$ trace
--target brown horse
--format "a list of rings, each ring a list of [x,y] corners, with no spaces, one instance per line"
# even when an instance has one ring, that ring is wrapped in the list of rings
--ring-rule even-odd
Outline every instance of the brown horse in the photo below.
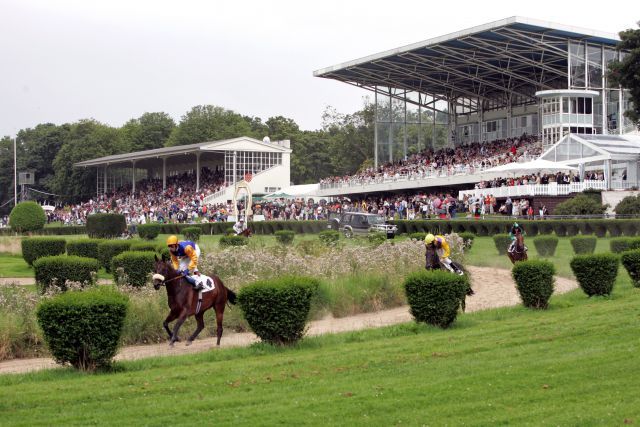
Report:
[[[251,237],[252,233],[251,229],[249,228],[244,229],[241,233],[237,234],[238,236]]]
[[[190,345],[204,327],[204,312],[213,307],[216,313],[217,329],[217,346],[219,346],[223,330],[223,317],[225,306],[228,302],[235,305],[236,295],[232,290],[226,288],[220,278],[214,275],[211,277],[215,287],[212,291],[202,293],[202,300],[198,301],[198,294],[180,273],[175,270],[167,258],[163,256],[161,260],[156,257],[153,279],[153,287],[157,290],[162,286],[166,287],[170,312],[163,324],[164,328],[169,335],[171,347],[178,339],[178,332],[187,317],[195,316],[197,323],[197,327],[193,334],[187,339],[186,345]],[[169,323],[177,319],[172,332],[169,328]]]
[[[517,229],[515,236],[515,247],[513,252],[507,252],[507,254],[513,265],[518,261],[526,261],[528,258],[526,246],[524,244],[524,238],[521,232]]]

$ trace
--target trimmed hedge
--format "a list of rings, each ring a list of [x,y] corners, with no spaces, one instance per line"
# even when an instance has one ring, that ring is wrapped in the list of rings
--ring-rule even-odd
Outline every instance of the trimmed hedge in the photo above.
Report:
[[[127,251],[113,257],[111,269],[113,273],[114,282],[120,285],[127,285],[141,287],[146,285],[150,276],[154,269],[155,263],[155,258],[157,255],[155,251]]]
[[[467,276],[459,276],[443,271],[419,271],[409,275],[405,280],[404,285],[405,291],[412,315],[417,322],[423,322],[443,328],[447,328],[455,321],[459,308],[464,307],[465,297],[470,285]]]
[[[120,237],[126,229],[126,223],[125,216],[120,214],[111,214],[101,213],[99,214],[93,214],[88,216],[86,225],[87,233],[91,238],[113,238]]]
[[[474,242],[475,235],[471,233],[467,232],[461,232],[459,235],[463,240],[465,247],[466,250],[472,249],[471,248]],[[424,236],[423,239],[421,240],[424,240]]]
[[[640,249],[636,249],[624,252],[623,252],[621,256],[621,260],[622,264],[627,271],[632,280],[633,286],[640,289]]]
[[[273,280],[256,282],[241,289],[238,295],[238,302],[246,320],[251,328],[261,340],[269,343],[282,345],[295,343],[303,337],[311,306],[313,296],[317,293],[319,286],[319,281],[315,278],[291,276]]]
[[[188,227],[184,228],[182,232],[186,240],[192,241],[194,242],[198,242],[200,237],[202,233],[202,228],[197,226],[190,226],[192,227]]]
[[[277,242],[283,245],[288,245],[292,244],[296,233],[290,230],[279,230],[274,233]]]
[[[151,242],[138,242],[136,243],[131,243],[131,245],[128,251],[149,252],[156,252],[158,247],[159,246]]]
[[[371,232],[367,235],[367,239],[369,243],[375,246],[379,246],[387,240],[387,237],[386,233],[380,232]]]
[[[36,238],[26,238],[21,240],[22,255],[24,260],[31,266],[36,259],[47,256],[52,256],[64,254],[66,250],[66,241],[62,238],[55,238],[40,237]]]
[[[324,245],[329,246],[333,246],[337,244],[340,238],[340,234],[338,231],[334,230],[323,230],[318,234],[319,239]]]
[[[158,224],[141,224],[137,226],[137,231],[140,238],[147,240],[152,240],[156,238],[160,234],[161,226]]]
[[[77,369],[90,371],[110,365],[112,358],[116,355],[126,316],[128,305],[127,297],[108,288],[104,288],[81,292],[70,292],[43,301],[39,306],[36,313],[38,323],[43,331],[45,340],[56,362],[60,364],[69,364]]]
[[[530,260],[526,261],[518,262],[513,266],[512,275],[524,306],[529,308],[540,309],[546,309],[548,306],[548,302],[554,290],[554,281],[555,267],[551,262],[542,260]]]
[[[94,284],[95,275],[99,269],[99,263],[97,259],[74,256],[60,255],[40,258],[33,263],[36,283],[42,294],[54,283],[62,289],[66,291],[66,281],[70,281],[85,284]]]
[[[219,245],[223,248],[233,246],[244,246],[248,244],[248,239],[243,236],[239,236],[231,235],[229,236],[224,236],[220,238]]]
[[[554,215],[596,215],[603,214],[606,210],[608,206],[594,200],[594,198],[584,194],[578,194],[576,196],[557,205],[554,210]]]
[[[25,201],[17,204],[11,211],[9,218],[9,224],[12,230],[19,233],[27,233],[42,230],[47,220],[46,215],[42,207],[38,203],[31,201]]]
[[[410,239],[420,241],[424,241],[425,238],[427,233],[423,232],[413,232],[415,233],[410,233],[409,236]],[[466,233],[469,235],[471,235],[475,237],[476,236],[471,233]]]
[[[497,234],[493,236],[494,243],[499,255],[506,255],[509,247],[512,241],[511,237],[507,234]]]
[[[610,295],[617,276],[618,270],[619,259],[617,255],[610,253],[587,255],[579,255],[573,258],[570,263],[571,268],[581,288],[588,296],[599,295]]]
[[[66,246],[67,254],[70,255],[90,258],[99,259],[98,254],[98,245],[103,241],[99,239],[80,239],[78,240],[69,241]]]
[[[550,257],[554,256],[558,243],[559,239],[555,236],[540,236],[533,239],[534,244],[537,252],[539,256],[546,257]]]
[[[111,272],[111,262],[113,257],[117,255],[126,251],[129,251],[132,243],[130,241],[120,240],[108,240],[101,242],[98,246],[98,257],[100,264],[104,267],[107,272]]]
[[[610,242],[610,248],[611,252],[616,253],[621,253],[627,251],[631,249],[632,239],[627,237],[618,237],[614,238],[611,238],[609,244]]]
[[[569,239],[575,254],[579,255],[582,254],[591,254],[594,252],[596,245],[598,239],[594,236],[576,236]]]
[[[276,231],[281,230],[291,230],[299,234],[315,234],[327,229],[328,221],[317,221],[313,220],[301,221],[289,220],[291,221],[265,221],[255,222],[251,221],[247,222],[247,226],[251,229],[253,234],[272,234]],[[202,223],[198,224],[204,234],[215,234],[224,235],[229,227],[233,223],[225,222],[211,222],[209,223]],[[160,233],[165,234],[182,234],[184,228],[193,227],[193,224],[162,224]]]

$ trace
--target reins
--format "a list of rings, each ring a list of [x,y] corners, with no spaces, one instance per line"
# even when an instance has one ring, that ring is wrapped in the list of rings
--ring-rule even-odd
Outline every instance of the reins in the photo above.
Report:
[[[181,275],[179,275],[167,280],[163,280],[160,284],[162,286],[166,286],[166,283],[173,281],[177,279],[183,278],[187,276]]]

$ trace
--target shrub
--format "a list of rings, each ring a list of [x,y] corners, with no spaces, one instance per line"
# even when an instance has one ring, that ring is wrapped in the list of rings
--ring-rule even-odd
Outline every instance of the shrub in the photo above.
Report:
[[[126,315],[128,303],[127,297],[108,288],[90,290],[86,292],[70,292],[42,301],[37,310],[37,316],[38,322],[44,333],[45,340],[56,362],[62,364],[70,364],[77,369],[90,371],[110,364],[117,351]]]
[[[591,228],[593,229],[593,233],[598,237],[605,237],[607,232],[607,228],[605,224],[605,220],[597,220],[595,221],[591,221]]]
[[[292,244],[295,236],[295,232],[290,230],[279,230],[274,233],[277,242],[283,245],[288,245]]]
[[[613,288],[616,278],[618,270],[618,256],[610,253],[587,255],[579,255],[573,258],[570,263],[571,268],[580,286],[588,296],[599,295],[609,295]]]
[[[158,247],[159,246],[151,242],[139,242],[137,243],[131,243],[129,250],[129,251],[148,252],[156,252]]]
[[[305,277],[288,276],[276,280],[256,282],[241,289],[238,295],[238,302],[250,327],[263,341],[273,344],[291,344],[302,338],[305,332],[305,328],[311,305],[312,298],[318,289],[319,283],[316,279]]]
[[[70,255],[98,259],[98,245],[103,241],[99,239],[80,239],[76,240],[69,241],[66,245],[67,254]]]
[[[64,254],[66,249],[66,241],[62,238],[57,238],[40,237],[36,238],[26,238],[21,240],[22,255],[27,264],[31,266],[36,259],[47,256],[51,256]]]
[[[196,242],[199,240],[200,236],[202,233],[202,228],[195,226],[191,227],[184,228],[182,232],[186,240]]]
[[[579,255],[582,254],[591,254],[594,252],[597,241],[597,238],[594,236],[576,236],[569,239],[575,254]]]
[[[409,236],[410,239],[420,241],[424,241],[425,237],[427,233],[423,232],[414,232],[415,233],[411,233]],[[469,233],[466,234],[472,235],[475,236],[473,234]]]
[[[475,234],[467,232],[463,232],[458,235],[463,239],[463,240],[466,250],[471,249],[472,246],[475,238]]]
[[[540,309],[546,309],[548,306],[548,302],[554,290],[554,279],[555,269],[553,264],[549,261],[537,260],[530,260],[516,263],[513,267],[512,275],[521,298],[525,307]]]
[[[161,226],[158,224],[141,224],[137,226],[137,231],[140,238],[147,240],[152,240],[156,238],[160,234]]]
[[[69,281],[85,284],[93,284],[95,276],[99,269],[99,263],[97,259],[74,256],[58,255],[60,256],[50,256],[41,258],[35,261],[33,265],[34,267],[36,284],[43,294],[48,287],[55,284],[66,291],[66,282]]]
[[[497,234],[493,236],[493,238],[494,242],[499,255],[506,255],[507,251],[512,240],[510,236],[507,234]]]
[[[244,246],[248,244],[248,240],[247,238],[243,236],[239,236],[229,235],[230,236],[225,236],[221,237],[219,243],[221,247],[238,246]]]
[[[623,219],[615,221],[618,222],[623,235],[630,237],[636,236],[638,229],[638,221],[634,219]]]
[[[156,251],[127,251],[113,257],[111,270],[113,271],[114,282],[120,285],[129,285],[139,287],[145,286],[150,275],[154,271]]]
[[[610,236],[613,237],[621,236],[622,235],[622,231],[618,221],[609,220],[604,222],[608,231]]]
[[[551,221],[544,220],[546,221],[541,221],[538,225],[539,234],[542,235],[547,235],[551,234],[553,230],[553,226]]]
[[[124,215],[118,214],[104,214],[93,214],[88,216],[86,225],[88,237],[95,238],[113,238],[121,236],[126,229],[126,223]]]
[[[616,253],[621,253],[631,249],[632,239],[628,237],[616,237],[610,239],[610,248],[611,252]]]
[[[370,232],[367,236],[368,242],[374,246],[378,246],[386,241],[387,237],[386,238],[386,233],[380,232]]]
[[[327,246],[332,246],[336,245],[340,238],[340,234],[338,231],[334,230],[324,230],[320,232],[318,236],[320,241]]]
[[[9,223],[13,231],[20,233],[27,233],[42,230],[47,220],[46,215],[42,207],[38,203],[31,201],[18,203],[12,210],[9,217]]]
[[[533,239],[534,244],[536,248],[538,255],[544,257],[549,257],[554,256],[558,243],[559,239],[555,236],[540,236]]]
[[[621,260],[622,264],[627,271],[632,280],[634,287],[640,288],[640,249],[637,249],[623,252],[621,256]]]
[[[224,234],[228,236],[233,235],[235,235],[235,231],[232,226],[228,228],[227,227]]]
[[[564,222],[565,221],[554,221],[552,224],[553,229],[557,237],[563,237],[567,235],[567,228]]]
[[[628,196],[624,198],[618,203],[614,209],[614,212],[619,215],[640,215],[640,194],[634,196]]]
[[[583,194],[579,194],[573,198],[559,204],[555,207],[554,212],[555,215],[599,215],[604,214],[608,206],[597,202],[591,197]]]
[[[113,257],[123,252],[130,250],[131,242],[122,240],[110,240],[99,243],[98,248],[98,255],[100,263],[103,266],[107,272],[111,272],[111,261]]]
[[[419,271],[409,275],[404,282],[405,291],[412,315],[417,322],[423,322],[443,328],[450,326],[455,320],[459,309],[464,303],[466,293],[469,287],[467,276],[459,276],[443,271]]]
[[[566,235],[570,236],[574,236],[578,235],[579,231],[578,221],[571,220],[569,221],[565,221],[566,233]]]

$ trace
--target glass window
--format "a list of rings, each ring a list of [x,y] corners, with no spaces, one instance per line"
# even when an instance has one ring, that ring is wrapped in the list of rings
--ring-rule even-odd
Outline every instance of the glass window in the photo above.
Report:
[[[585,77],[585,48],[583,43],[572,42],[570,45],[570,64],[571,88],[583,88],[586,86]]]
[[[588,86],[591,88],[602,88],[602,50],[601,46],[588,45],[587,50],[587,62],[588,66],[587,70],[588,76]]]
[[[592,99],[590,98],[585,98],[584,109],[585,114],[592,114]]]
[[[567,97],[563,97],[562,100],[562,109],[563,113],[569,113],[569,98]]]

